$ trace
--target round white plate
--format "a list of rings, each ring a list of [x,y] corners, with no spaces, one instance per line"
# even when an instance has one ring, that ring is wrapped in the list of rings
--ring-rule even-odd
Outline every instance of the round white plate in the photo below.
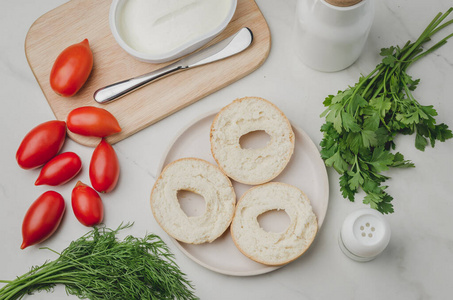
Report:
[[[318,219],[318,226],[321,227],[327,211],[329,196],[329,188],[327,172],[324,163],[316,146],[307,134],[302,129],[292,126],[295,134],[295,148],[293,156],[284,171],[272,181],[286,183],[296,186],[305,192],[310,200],[314,211]],[[224,274],[236,276],[248,276],[261,274],[276,270],[278,266],[268,266],[253,261],[242,254],[235,246],[228,229],[224,234],[213,242],[199,245],[186,244],[173,239],[178,248],[186,255],[197,263],[213,271]],[[187,126],[175,139],[170,145],[159,166],[158,173],[168,164],[177,159],[187,157],[195,157],[203,159],[216,165],[210,150],[210,130],[211,124],[217,112],[212,112],[197,119]],[[284,230],[289,223],[289,217],[283,212],[272,211],[262,215],[259,219],[260,224],[265,230],[278,232]],[[200,196],[185,192],[179,199],[182,208],[188,215],[199,214],[204,210],[204,202]],[[241,140],[242,147],[249,148],[257,148],[265,143],[269,137],[265,134],[248,134],[246,141]],[[239,183],[232,180],[233,185],[238,200],[252,186]]]

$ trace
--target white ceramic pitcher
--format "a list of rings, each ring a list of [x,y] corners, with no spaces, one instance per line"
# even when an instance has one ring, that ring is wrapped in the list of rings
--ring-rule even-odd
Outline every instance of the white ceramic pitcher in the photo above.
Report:
[[[314,69],[325,72],[332,72],[341,70],[347,68],[357,60],[363,49],[373,21],[374,15],[374,0],[298,0],[297,4],[294,34],[294,39],[296,52],[299,57],[305,64]]]

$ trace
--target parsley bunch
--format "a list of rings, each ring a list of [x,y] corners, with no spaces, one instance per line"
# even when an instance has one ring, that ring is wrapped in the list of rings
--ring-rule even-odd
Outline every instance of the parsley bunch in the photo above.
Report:
[[[428,143],[434,148],[436,141],[444,141],[453,137],[452,131],[444,124],[437,124],[434,117],[438,114],[432,105],[421,105],[412,94],[420,80],[414,80],[407,72],[407,68],[416,61],[444,45],[453,34],[448,35],[425,51],[423,46],[435,33],[453,23],[453,19],[442,23],[453,10],[451,7],[447,12],[438,14],[414,43],[408,41],[402,48],[398,46],[381,49],[382,62],[366,77],[362,76],[355,85],[326,98],[323,105],[328,108],[320,115],[326,119],[321,128],[323,135],[321,155],[327,166],[333,167],[340,175],[340,185],[343,196],[352,202],[360,187],[366,194],[362,202],[384,214],[394,212],[392,202],[393,198],[386,191],[387,186],[381,184],[390,178],[381,173],[392,167],[408,168],[415,166],[400,153],[391,153],[395,148],[395,136],[399,133],[408,135],[415,134],[415,147],[423,152]]]

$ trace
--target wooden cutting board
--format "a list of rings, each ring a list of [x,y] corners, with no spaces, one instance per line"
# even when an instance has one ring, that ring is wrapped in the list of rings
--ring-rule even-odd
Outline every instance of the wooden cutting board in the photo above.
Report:
[[[111,0],[71,0],[38,18],[29,30],[25,43],[25,50],[28,62],[53,112],[58,120],[65,120],[70,111],[81,106],[95,106],[104,108],[111,112],[119,121],[123,131],[107,138],[110,143],[115,143],[139,131],[156,122],[251,73],[264,63],[270,51],[271,37],[267,23],[254,0],[238,0],[237,9],[231,22],[223,32],[206,46],[213,44],[229,36],[245,26],[252,30],[254,37],[251,47],[239,54],[230,58],[175,74],[155,82],[111,103],[101,105],[92,100],[95,90],[110,84],[155,70],[167,64],[151,64],[138,61],[121,49],[111,34],[108,22],[108,16]],[[84,87],[74,96],[70,98],[61,97],[54,93],[50,86],[49,75],[54,61],[60,52],[69,45],[80,42],[86,38],[88,39],[94,56],[94,64],[92,72]],[[68,132],[69,136],[78,143],[93,147],[99,143],[99,138],[86,137]]]

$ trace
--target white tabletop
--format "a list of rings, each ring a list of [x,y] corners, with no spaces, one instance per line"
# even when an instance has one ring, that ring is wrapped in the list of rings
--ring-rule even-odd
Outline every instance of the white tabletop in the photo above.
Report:
[[[296,125],[304,129],[318,146],[322,138],[320,128],[324,120],[318,116],[323,110],[322,100],[327,96],[354,84],[360,75],[371,71],[380,60],[378,49],[392,45],[403,45],[408,39],[415,40],[436,13],[446,11],[451,4],[450,0],[425,1],[387,0],[376,1],[376,16],[363,54],[355,64],[347,69],[336,73],[322,73],[310,69],[297,60],[290,45],[296,1],[256,0],[271,29],[272,45],[270,54],[264,65],[250,75],[124,140],[115,145],[121,167],[119,186],[111,193],[103,196],[105,208],[105,224],[114,229],[122,222],[135,222],[135,226],[123,233],[140,237],[151,231],[162,237],[176,255],[176,261],[195,286],[197,296],[203,299],[447,299],[452,293],[451,276],[453,272],[453,203],[452,198],[453,140],[438,144],[421,152],[414,148],[414,136],[401,136],[397,138],[398,150],[415,163],[415,169],[391,170],[388,191],[394,198],[395,213],[387,216],[393,233],[389,245],[375,260],[365,263],[352,261],[342,253],[338,245],[338,233],[343,220],[352,211],[365,207],[361,202],[364,194],[358,194],[356,203],[352,203],[342,197],[339,189],[338,174],[329,168],[330,198],[326,219],[312,247],[299,259],[280,269],[263,275],[248,277],[225,276],[206,269],[186,257],[155,222],[149,206],[149,195],[157,174],[158,165],[173,136],[199,115],[225,106],[236,98],[246,96],[260,96],[274,102]],[[22,219],[30,204],[49,187],[33,185],[40,170],[22,170],[15,161],[15,153],[24,135],[37,124],[53,119],[54,116],[29,67],[24,52],[24,41],[31,24],[41,15],[65,2],[61,0],[28,1],[22,0],[8,1],[0,0],[0,31],[1,35],[0,76],[1,87],[0,134],[2,141],[0,151],[0,279],[11,279],[28,271],[30,267],[57,258],[52,253],[35,246],[20,251]],[[421,82],[414,94],[422,104],[432,104],[438,111],[437,121],[453,126],[453,40],[409,69],[414,78],[421,78]],[[41,245],[60,251],[89,230],[75,220],[70,204],[70,195],[74,182],[53,189],[64,195],[67,205],[66,215],[58,231]],[[63,150],[77,152],[82,159],[84,168],[78,179],[89,183],[88,166],[92,148],[82,146],[68,139]],[[25,299],[77,299],[66,295],[63,287],[59,285],[53,293],[42,293]],[[451,26],[444,35],[453,31]]]

